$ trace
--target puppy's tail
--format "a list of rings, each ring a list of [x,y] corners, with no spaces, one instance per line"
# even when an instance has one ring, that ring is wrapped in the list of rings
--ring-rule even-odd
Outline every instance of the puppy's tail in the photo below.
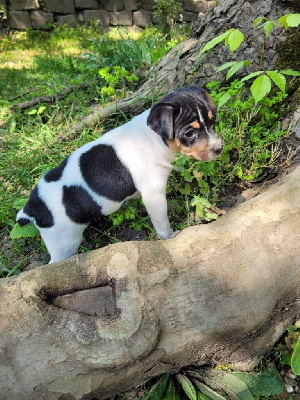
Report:
[[[28,224],[34,220],[35,219],[24,212],[24,209],[21,209],[18,213],[16,218],[16,222],[21,226],[27,225]]]

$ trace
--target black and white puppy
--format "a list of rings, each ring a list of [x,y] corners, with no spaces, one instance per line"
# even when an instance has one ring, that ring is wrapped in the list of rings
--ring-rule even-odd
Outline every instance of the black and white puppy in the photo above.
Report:
[[[221,138],[214,132],[214,124],[216,109],[214,102],[205,90],[201,88],[192,87],[173,91],[167,95],[150,109],[135,117],[129,122],[105,134],[100,138],[81,147],[45,175],[34,188],[26,205],[17,215],[17,221],[21,226],[33,221],[39,230],[51,256],[50,263],[57,262],[76,254],[85,229],[92,220],[102,215],[108,215],[116,211],[126,199],[141,197],[158,234],[163,239],[172,238],[177,234],[171,228],[167,213],[166,187],[168,177],[171,171],[176,151],[201,161],[211,161],[221,153],[223,146]]]

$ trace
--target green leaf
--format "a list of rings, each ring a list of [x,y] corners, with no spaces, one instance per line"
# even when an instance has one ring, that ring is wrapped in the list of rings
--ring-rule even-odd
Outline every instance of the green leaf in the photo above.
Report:
[[[181,385],[184,391],[189,398],[191,400],[197,400],[197,394],[194,386],[190,380],[185,376],[181,374],[176,374],[176,378],[177,380]]]
[[[37,114],[37,110],[35,109],[32,110],[27,113],[29,115],[33,115]]]
[[[243,380],[248,386],[251,392],[255,396],[269,396],[283,393],[284,385],[280,375],[274,368],[266,372],[257,373],[235,372],[231,373],[235,376]]]
[[[288,26],[289,27],[295,27],[299,26],[300,22],[300,14],[288,14],[285,22]]]
[[[189,184],[187,183],[186,183],[184,188],[181,188],[179,189],[180,193],[185,194],[189,194],[191,193],[191,189]]]
[[[200,52],[197,58],[202,54],[207,51],[213,48],[222,41],[229,35],[232,30],[230,29],[224,33],[214,38],[207,43]]]
[[[279,71],[283,74],[293,76],[300,76],[300,72],[294,70],[288,69],[289,70],[285,70]]]
[[[234,29],[229,35],[227,38],[227,41],[230,48],[231,52],[234,52],[241,44],[244,40],[244,36],[242,32],[240,30],[236,29]]]
[[[38,229],[35,226],[32,222],[30,223],[26,224],[28,225],[21,226],[18,224],[16,224],[10,233],[10,238],[13,239],[17,239],[29,237],[36,237],[39,233]]]
[[[230,79],[231,77],[232,76],[239,70],[244,67],[244,62],[242,61],[236,63],[234,63],[236,64],[232,66],[229,70],[226,76],[226,80]]]
[[[242,82],[252,79],[252,78],[262,74],[263,73],[265,72],[263,71],[258,71],[251,73],[246,76],[239,81]]]
[[[271,82],[269,77],[265,75],[262,75],[257,78],[254,81],[250,88],[252,94],[254,98],[256,103],[257,103],[270,92],[271,88]]]
[[[193,380],[198,389],[205,395],[208,396],[209,399],[214,400],[226,400],[226,398],[213,390],[213,389],[201,382],[196,379]]]
[[[234,61],[233,62],[229,62],[224,64],[217,68],[216,72],[219,72],[232,66],[238,62]]]
[[[267,74],[279,88],[284,94],[285,92],[286,82],[286,78],[282,74],[275,71],[267,71]]]
[[[142,400],[162,400],[164,395],[166,391],[168,381],[169,377],[169,374],[166,374],[162,376],[162,377],[153,387],[150,391],[142,397]]]
[[[258,27],[262,22],[262,21],[266,19],[262,17],[259,17],[257,18],[253,21],[253,27],[254,29]]]
[[[39,115],[43,113],[43,111],[47,108],[44,106],[40,106],[38,110],[37,111],[38,116]]]
[[[180,396],[177,392],[172,379],[171,378],[165,395],[165,396],[163,400],[180,400]]]
[[[300,336],[299,336],[295,347],[293,353],[292,352],[291,365],[292,369],[295,374],[296,375],[300,375]]]
[[[13,208],[18,209],[16,210],[20,210],[25,206],[29,199],[28,197],[24,198],[21,198],[16,200],[13,204]]]
[[[220,98],[218,102],[218,108],[222,107],[230,98],[231,96],[229,92],[227,92],[223,94]]]
[[[268,21],[264,24],[263,29],[264,29],[266,38],[268,37],[270,32],[273,28],[273,26],[274,26],[272,21]]]

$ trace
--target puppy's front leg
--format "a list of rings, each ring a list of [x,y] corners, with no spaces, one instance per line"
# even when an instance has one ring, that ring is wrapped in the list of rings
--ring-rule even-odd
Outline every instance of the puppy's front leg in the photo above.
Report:
[[[169,221],[167,211],[167,200],[165,194],[153,193],[147,193],[147,195],[142,194],[142,198],[145,206],[158,235],[163,239],[169,239],[175,237],[178,231],[174,232],[171,227]]]

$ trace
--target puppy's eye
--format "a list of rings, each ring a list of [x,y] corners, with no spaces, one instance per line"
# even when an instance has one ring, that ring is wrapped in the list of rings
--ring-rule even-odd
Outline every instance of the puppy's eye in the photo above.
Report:
[[[192,130],[190,130],[186,132],[185,135],[187,138],[193,138],[191,137],[195,136],[195,132]]]

